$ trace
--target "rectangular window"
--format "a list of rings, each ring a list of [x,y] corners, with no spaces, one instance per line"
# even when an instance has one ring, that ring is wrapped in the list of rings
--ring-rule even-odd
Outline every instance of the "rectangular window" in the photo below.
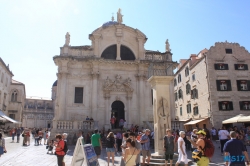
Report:
[[[15,114],[9,114],[9,117],[15,120]]]
[[[178,83],[182,82],[181,81],[181,75],[179,73],[178,78]]]
[[[151,100],[153,106],[153,89],[151,89]]]
[[[232,49],[225,49],[226,54],[232,54]]]
[[[174,86],[178,85],[177,84],[177,82],[175,78],[174,80]]]
[[[237,87],[238,91],[250,91],[250,81],[248,80],[237,80]]]
[[[75,98],[74,102],[77,103],[83,103],[83,88],[81,87],[75,87]]]
[[[180,116],[182,116],[182,107],[180,107]]]
[[[195,87],[192,91],[191,89],[191,99],[198,99],[198,91]]]
[[[235,68],[235,70],[248,70],[248,65],[246,64],[234,64]]]
[[[233,102],[229,101],[222,101],[218,102],[219,104],[219,110],[224,111],[233,110]]]
[[[178,95],[176,91],[175,96],[175,101],[179,100],[178,99]]]
[[[229,69],[228,64],[226,64],[216,63],[215,65],[214,63],[215,70],[228,70]]]
[[[6,76],[6,82],[5,86],[7,87],[8,82],[8,78]]]
[[[239,102],[240,108],[240,110],[250,110],[250,101],[241,101]]]
[[[217,90],[220,91],[231,91],[232,90],[231,85],[231,81],[229,80],[216,80],[217,86]]]
[[[191,104],[187,104],[187,113],[191,113]]]
[[[2,73],[1,80],[2,84],[3,83],[4,77],[4,73]]]
[[[195,74],[192,74],[192,81],[193,81],[197,80],[195,78]]]
[[[194,115],[198,115],[199,113],[198,106],[197,106],[193,108],[193,113]]]

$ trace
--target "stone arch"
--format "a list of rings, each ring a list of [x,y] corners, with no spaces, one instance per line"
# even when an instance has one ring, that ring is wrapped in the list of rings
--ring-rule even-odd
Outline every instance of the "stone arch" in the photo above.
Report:
[[[111,59],[116,60],[117,54],[116,56],[117,52],[117,45],[115,44],[113,45],[108,46],[103,52],[102,51],[101,57],[105,59]]]
[[[121,45],[120,48],[120,52],[121,60],[135,60],[135,55],[132,50],[133,49],[131,49],[128,47],[124,45]]]
[[[16,89],[12,89],[10,95],[11,93],[10,98],[11,96],[11,102],[17,102],[19,93],[20,92]]]

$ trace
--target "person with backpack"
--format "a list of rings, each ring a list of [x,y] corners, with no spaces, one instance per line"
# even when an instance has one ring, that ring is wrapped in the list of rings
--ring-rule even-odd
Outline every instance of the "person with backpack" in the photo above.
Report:
[[[108,166],[109,166],[110,159],[110,155],[112,158],[112,165],[114,166],[114,156],[116,148],[115,140],[113,132],[109,132],[109,133],[106,139],[106,146],[107,158]]]
[[[196,134],[198,138],[196,142],[194,142],[189,136],[188,139],[192,144],[193,146],[197,148],[197,150],[194,150],[192,154],[192,158],[194,159],[198,166],[208,166],[209,164],[209,158],[210,158],[213,156],[214,152],[214,147],[211,141],[212,140],[206,139],[206,132],[202,130],[201,130],[197,132],[196,133]]]

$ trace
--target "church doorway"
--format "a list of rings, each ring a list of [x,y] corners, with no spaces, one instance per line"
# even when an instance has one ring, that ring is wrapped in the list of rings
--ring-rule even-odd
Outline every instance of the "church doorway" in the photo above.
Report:
[[[111,117],[115,116],[116,120],[115,124],[115,128],[119,128],[119,123],[120,119],[126,120],[125,119],[124,106],[123,102],[119,101],[114,101],[111,106],[112,108]]]

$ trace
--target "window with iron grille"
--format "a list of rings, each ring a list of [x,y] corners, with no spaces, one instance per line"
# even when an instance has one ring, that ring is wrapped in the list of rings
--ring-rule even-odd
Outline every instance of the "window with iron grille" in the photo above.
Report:
[[[187,113],[191,113],[191,104],[187,104]]]
[[[186,94],[190,94],[191,92],[191,87],[189,83],[187,83],[186,86]]]
[[[240,110],[250,110],[250,101],[241,101],[239,102],[240,108]]]
[[[83,103],[83,88],[81,87],[75,87],[75,98],[74,103]]]
[[[228,70],[229,69],[228,64],[216,63],[215,65],[214,63],[215,70]]]
[[[235,70],[248,70],[248,65],[246,64],[234,64],[235,68]]]
[[[238,91],[249,91],[250,89],[250,81],[248,80],[237,80],[237,87]]]
[[[232,90],[231,85],[231,81],[229,80],[216,80],[217,88],[218,91],[231,91]]]
[[[224,111],[233,110],[233,102],[229,101],[220,101],[218,102],[219,106],[219,110],[221,111]]]
[[[199,113],[198,106],[197,106],[193,108],[193,115],[198,115]]]

